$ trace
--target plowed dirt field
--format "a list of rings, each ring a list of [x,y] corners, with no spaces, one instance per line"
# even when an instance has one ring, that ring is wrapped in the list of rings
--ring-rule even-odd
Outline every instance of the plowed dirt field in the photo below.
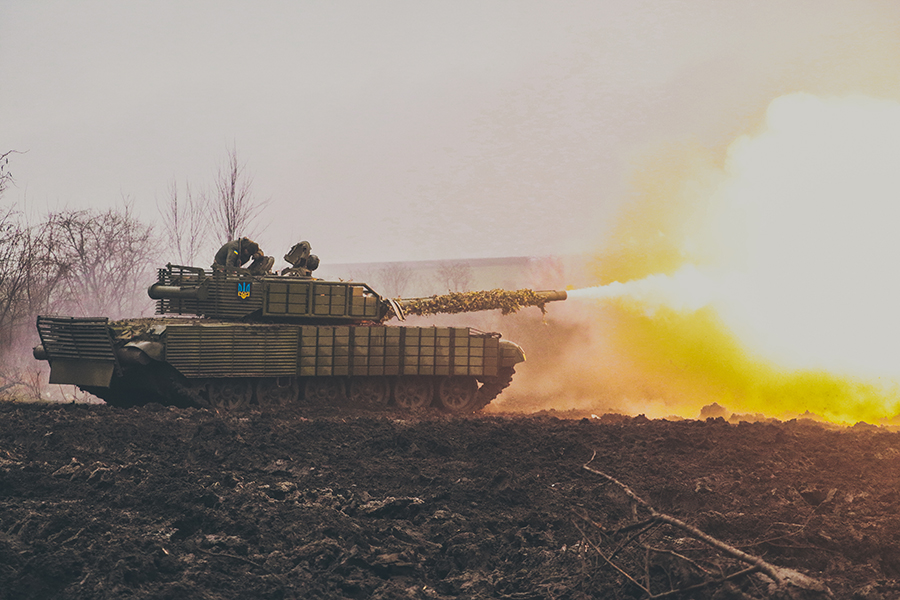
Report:
[[[668,421],[618,417],[567,419],[552,416],[403,417],[367,412],[286,411],[231,414],[150,406],[125,410],[99,405],[35,405],[0,403],[0,599],[365,598],[642,598],[644,584],[655,594],[690,585],[709,584],[680,598],[766,598],[772,594],[771,580],[759,572],[720,581],[739,569],[682,532],[651,525],[615,532],[643,516],[620,488],[581,467],[597,454],[590,466],[616,478],[656,508],[771,564],[797,570],[826,584],[837,598],[875,599],[900,597],[900,434],[864,424],[839,430],[809,422],[729,423],[723,420]]]

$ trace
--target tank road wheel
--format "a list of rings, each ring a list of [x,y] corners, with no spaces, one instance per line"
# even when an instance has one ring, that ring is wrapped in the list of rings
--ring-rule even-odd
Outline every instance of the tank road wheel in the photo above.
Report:
[[[473,412],[475,406],[478,387],[477,381],[474,377],[462,376],[452,376],[442,378],[438,385],[438,399],[442,408],[448,412],[459,413]]]
[[[431,406],[434,396],[434,385],[432,379],[422,376],[401,376],[396,378],[394,385],[394,399],[397,406],[403,409],[410,410],[420,410]]]
[[[238,410],[249,405],[253,391],[252,380],[241,378],[227,379],[220,379],[209,381],[208,388],[209,401],[212,408],[217,410],[228,411]]]
[[[349,391],[349,399],[351,403],[358,406],[370,408],[381,408],[387,406],[390,396],[390,390],[387,378],[376,376],[360,376],[350,378]]]
[[[259,379],[256,388],[256,395],[257,401],[260,406],[271,407],[279,407],[294,404],[297,400],[299,393],[299,386],[296,379],[292,377],[271,377]]]
[[[305,380],[304,385],[304,397],[307,402],[327,404],[333,404],[341,402],[346,398],[344,385],[342,380],[337,377],[312,377]]]

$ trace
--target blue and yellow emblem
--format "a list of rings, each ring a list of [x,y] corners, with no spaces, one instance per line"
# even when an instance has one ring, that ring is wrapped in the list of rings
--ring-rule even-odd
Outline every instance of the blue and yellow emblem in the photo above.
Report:
[[[239,282],[237,285],[237,294],[241,299],[245,300],[250,297],[251,293],[251,282]]]

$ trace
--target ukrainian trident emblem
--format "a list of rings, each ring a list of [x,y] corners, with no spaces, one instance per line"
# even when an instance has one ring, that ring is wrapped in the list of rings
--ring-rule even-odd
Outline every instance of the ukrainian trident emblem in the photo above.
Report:
[[[250,297],[251,293],[251,282],[239,282],[237,285],[237,294],[241,299],[245,300]]]

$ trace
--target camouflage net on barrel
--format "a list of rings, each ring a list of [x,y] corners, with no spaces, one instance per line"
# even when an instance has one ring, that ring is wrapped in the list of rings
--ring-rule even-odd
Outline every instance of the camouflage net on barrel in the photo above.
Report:
[[[521,309],[530,306],[537,306],[545,315],[546,311],[545,305],[550,301],[529,288],[513,291],[494,289],[495,290],[464,292],[453,292],[443,295],[424,298],[404,299],[400,302],[406,315],[417,315],[422,316],[442,313],[447,314],[499,309],[505,315],[517,312]]]

